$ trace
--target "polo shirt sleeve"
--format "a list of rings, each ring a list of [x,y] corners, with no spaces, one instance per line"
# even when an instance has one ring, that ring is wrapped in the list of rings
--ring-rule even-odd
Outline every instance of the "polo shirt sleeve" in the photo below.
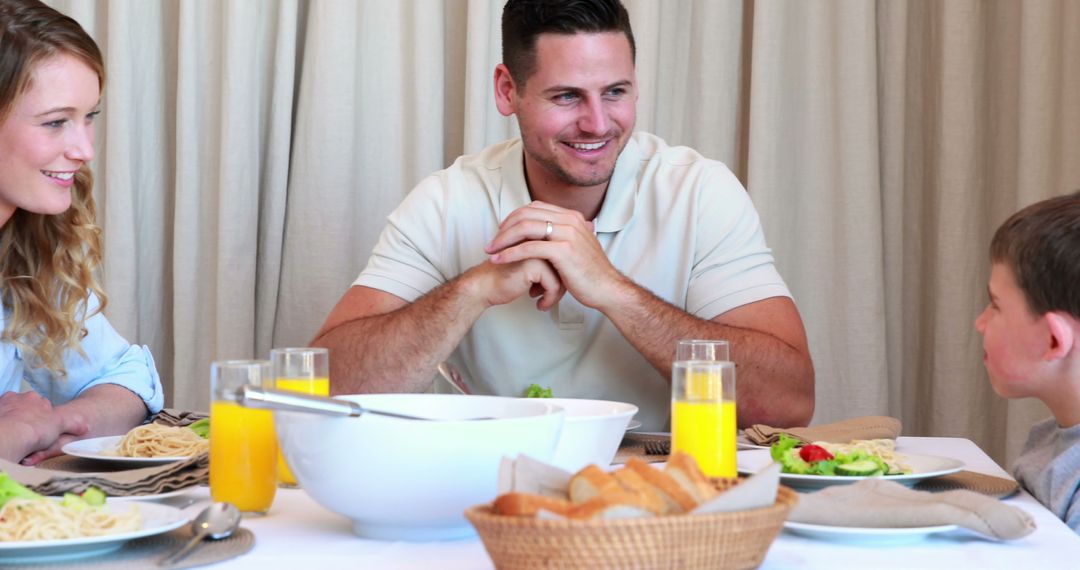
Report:
[[[695,256],[687,293],[687,311],[703,319],[712,319],[734,308],[772,297],[792,297],[775,267],[771,250],[767,247],[758,214],[743,186],[729,169],[721,163],[716,163],[704,177],[699,188],[695,238]]]
[[[65,355],[64,360],[67,376],[62,379],[52,378],[50,371],[40,368],[27,368],[26,377],[35,390],[45,395],[56,405],[72,400],[88,389],[98,385],[113,384],[126,388],[142,399],[151,414],[162,410],[164,401],[163,390],[159,375],[148,347],[130,344],[114,329],[103,314],[97,313],[85,321],[86,334],[81,343],[85,356],[70,350]],[[97,310],[100,301],[92,293],[87,303],[89,313]]]
[[[411,303],[447,280],[444,270],[446,222],[446,195],[443,182],[439,176],[431,175],[413,189],[399,207],[391,214],[366,266],[353,284],[366,286],[390,293]]]

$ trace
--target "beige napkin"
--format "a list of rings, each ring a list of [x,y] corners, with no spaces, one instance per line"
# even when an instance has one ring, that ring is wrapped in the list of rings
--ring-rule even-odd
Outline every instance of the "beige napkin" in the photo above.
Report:
[[[162,410],[151,419],[151,423],[155,423],[173,427],[189,425],[197,421],[208,417],[208,414],[201,412],[196,412],[166,408]]]
[[[803,494],[788,519],[794,522],[844,527],[909,528],[955,524],[987,536],[1000,539],[1016,539],[1027,535],[1035,530],[1035,523],[1029,514],[1018,508],[974,492],[962,490],[933,493],[913,490],[895,482],[878,479],[866,479],[853,484],[833,486],[815,493]]]
[[[770,445],[778,440],[782,433],[798,439],[804,443],[811,443],[815,441],[822,441],[834,443],[848,443],[855,439],[896,439],[901,431],[901,422],[895,418],[883,416],[866,416],[805,428],[777,428],[757,423],[744,431],[748,439],[758,445]]]
[[[81,493],[91,486],[100,488],[109,496],[135,496],[159,494],[182,489],[208,482],[208,454],[158,466],[112,472],[74,473],[27,466],[0,459],[0,471],[6,472],[17,481],[42,495],[54,495],[69,492]]]

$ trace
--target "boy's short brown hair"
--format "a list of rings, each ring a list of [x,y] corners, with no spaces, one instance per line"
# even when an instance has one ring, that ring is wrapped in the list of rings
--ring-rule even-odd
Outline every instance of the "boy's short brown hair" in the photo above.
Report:
[[[997,229],[990,246],[991,262],[1004,264],[1011,269],[1030,309],[1039,315],[1054,311],[1063,311],[1080,320],[1080,191],[1035,203],[1015,213]]]

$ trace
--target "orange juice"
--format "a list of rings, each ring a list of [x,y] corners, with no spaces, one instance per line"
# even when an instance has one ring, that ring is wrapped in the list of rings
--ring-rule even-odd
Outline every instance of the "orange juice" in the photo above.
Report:
[[[329,396],[329,379],[325,378],[278,378],[274,384],[277,389],[325,396]],[[283,455],[279,449],[278,458],[278,481],[287,486],[297,486],[297,481],[288,466]]]
[[[248,409],[228,401],[214,401],[211,406],[210,488],[213,500],[234,503],[242,512],[255,513],[264,513],[271,507],[277,487],[276,472],[277,443],[274,431],[272,413],[268,410]]]
[[[704,473],[710,477],[722,477],[733,478],[737,476],[736,455],[736,443],[737,427],[735,402],[727,400],[697,401],[674,401],[672,412],[672,450],[688,453],[696,459]]]

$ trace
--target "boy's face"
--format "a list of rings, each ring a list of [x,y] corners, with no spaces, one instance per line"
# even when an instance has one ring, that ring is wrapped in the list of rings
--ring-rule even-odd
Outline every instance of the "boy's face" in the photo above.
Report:
[[[991,382],[996,392],[1003,397],[1014,398],[1033,396],[1042,357],[1046,353],[1048,333],[1045,318],[1032,313],[1011,269],[1003,264],[994,262],[988,286],[990,300],[988,305],[975,321],[975,328],[983,335],[984,360]]]

